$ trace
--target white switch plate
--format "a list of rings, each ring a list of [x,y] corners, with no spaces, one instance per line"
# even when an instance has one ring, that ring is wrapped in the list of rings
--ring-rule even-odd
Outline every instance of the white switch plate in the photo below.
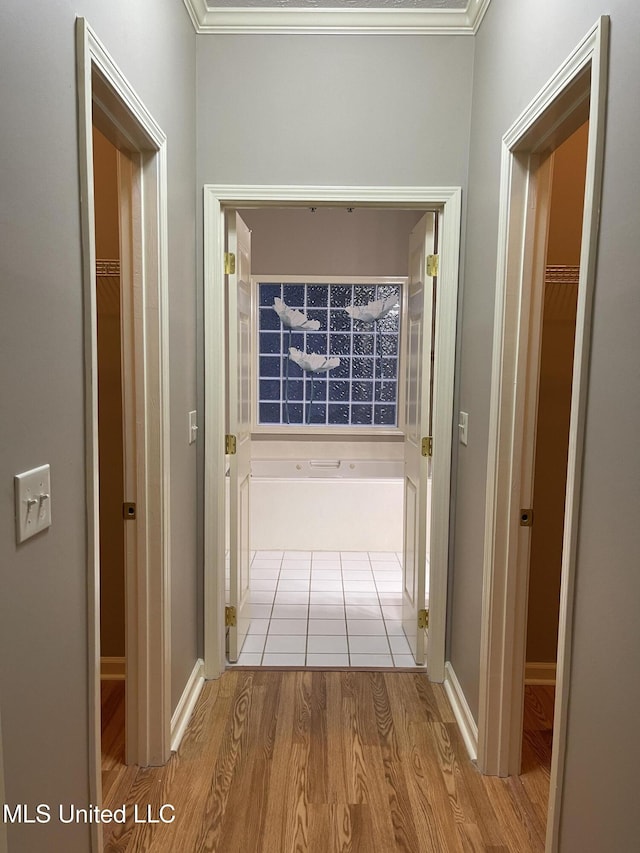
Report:
[[[189,424],[188,425],[189,432],[188,433],[188,443],[191,444],[196,441],[198,428],[197,423],[197,411],[192,411],[188,413]]]
[[[459,437],[460,443],[466,446],[468,445],[468,420],[469,416],[468,413],[461,411],[458,425],[459,431]]]
[[[20,543],[49,527],[51,523],[50,467],[48,464],[14,476],[16,523],[16,542]]]

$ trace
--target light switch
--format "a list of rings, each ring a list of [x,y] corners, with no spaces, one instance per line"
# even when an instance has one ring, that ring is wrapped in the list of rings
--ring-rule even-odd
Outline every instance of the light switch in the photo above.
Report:
[[[459,439],[460,443],[466,446],[468,445],[468,413],[461,411],[458,425],[459,431]]]
[[[188,443],[191,444],[196,441],[198,428],[197,423],[197,411],[192,411],[188,413],[189,422],[188,427],[189,431],[188,434]]]
[[[48,464],[14,476],[16,525],[16,538],[18,543],[22,542],[47,528],[51,525],[51,506],[50,467]]]

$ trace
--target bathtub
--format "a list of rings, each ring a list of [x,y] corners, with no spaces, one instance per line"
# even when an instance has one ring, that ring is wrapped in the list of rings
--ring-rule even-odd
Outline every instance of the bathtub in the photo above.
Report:
[[[252,461],[250,504],[251,548],[257,550],[320,550],[401,551],[403,532],[403,464],[400,460],[336,459],[264,459]]]

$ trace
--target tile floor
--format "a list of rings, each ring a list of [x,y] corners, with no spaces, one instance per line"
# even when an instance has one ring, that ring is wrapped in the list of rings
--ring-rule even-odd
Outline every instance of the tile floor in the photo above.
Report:
[[[237,666],[316,666],[415,667],[415,662],[402,629],[401,555],[393,552],[360,552],[258,551],[252,557],[251,574],[252,621]]]

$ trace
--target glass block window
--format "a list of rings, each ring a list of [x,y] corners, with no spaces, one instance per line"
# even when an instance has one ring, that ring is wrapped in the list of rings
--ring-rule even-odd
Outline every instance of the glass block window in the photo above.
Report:
[[[397,427],[399,346],[400,342],[400,286],[391,284],[301,283],[258,283],[258,405],[257,420],[260,425],[323,425],[387,427]]]

